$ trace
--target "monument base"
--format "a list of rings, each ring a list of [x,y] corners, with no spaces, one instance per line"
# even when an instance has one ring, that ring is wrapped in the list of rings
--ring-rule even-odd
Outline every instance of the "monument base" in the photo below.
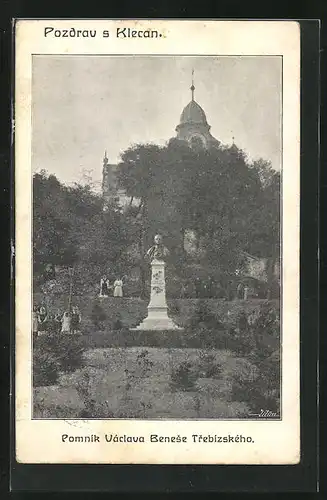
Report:
[[[172,319],[167,316],[169,315],[152,314],[150,313],[142,322],[142,323],[135,328],[130,329],[133,331],[148,330],[180,330],[184,329],[174,323]]]
[[[176,325],[168,315],[168,310],[165,291],[165,262],[154,258],[151,264],[152,271],[151,276],[151,295],[148,307],[148,315],[142,322],[142,323],[131,330],[181,330],[182,328]]]

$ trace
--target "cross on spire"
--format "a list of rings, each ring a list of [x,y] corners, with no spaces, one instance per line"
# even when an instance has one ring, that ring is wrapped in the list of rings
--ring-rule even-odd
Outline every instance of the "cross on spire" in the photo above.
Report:
[[[190,88],[191,91],[192,101],[194,101],[194,93],[195,89],[194,82],[194,69],[192,69],[192,84]]]

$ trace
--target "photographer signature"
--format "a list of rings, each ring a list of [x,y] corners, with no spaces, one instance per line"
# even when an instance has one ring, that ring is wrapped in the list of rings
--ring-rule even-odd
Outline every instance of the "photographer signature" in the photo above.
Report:
[[[253,413],[249,414],[249,416],[253,416],[261,418],[267,418],[278,417],[278,414],[269,410],[265,410],[261,409],[260,412],[261,413]]]

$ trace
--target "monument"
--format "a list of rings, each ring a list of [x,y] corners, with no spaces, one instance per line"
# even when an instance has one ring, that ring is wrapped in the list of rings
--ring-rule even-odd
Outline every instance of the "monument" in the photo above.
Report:
[[[156,235],[154,239],[154,245],[148,250],[147,255],[151,263],[151,292],[150,301],[148,305],[148,314],[141,324],[132,330],[178,330],[183,328],[176,325],[168,315],[168,310],[166,298],[166,289],[165,276],[166,258],[168,257],[169,253],[168,249],[162,244],[162,235]]]

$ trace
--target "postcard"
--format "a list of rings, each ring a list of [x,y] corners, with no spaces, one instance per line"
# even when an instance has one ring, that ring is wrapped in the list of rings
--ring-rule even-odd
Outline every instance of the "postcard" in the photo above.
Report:
[[[299,251],[300,155],[300,28],[295,21],[131,20],[18,20],[15,24],[15,84],[14,107],[15,181],[15,456],[19,463],[84,464],[294,464],[300,461]]]

